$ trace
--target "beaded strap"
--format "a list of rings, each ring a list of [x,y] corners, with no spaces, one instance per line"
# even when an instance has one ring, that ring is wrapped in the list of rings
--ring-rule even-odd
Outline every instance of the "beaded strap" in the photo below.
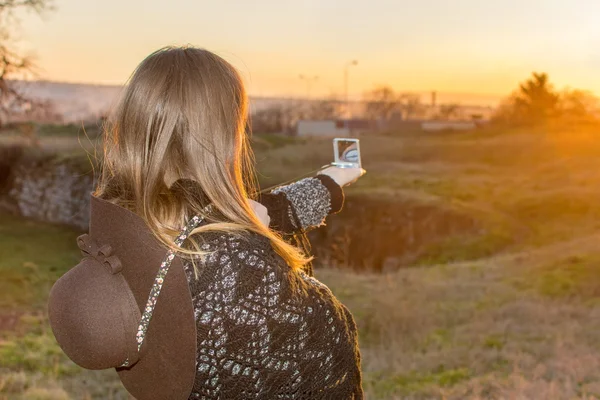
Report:
[[[156,303],[164,282],[164,280],[175,256],[175,252],[171,249],[169,249],[166,257],[160,266],[152,287],[139,325],[137,331],[136,338],[138,350],[139,351],[144,341],[145,337]],[[174,241],[174,242],[179,248],[190,234],[198,225],[204,221],[204,218],[196,214],[188,223]],[[125,367],[129,366],[129,360],[127,360],[121,365]],[[209,206],[202,211],[207,211],[211,208]]]

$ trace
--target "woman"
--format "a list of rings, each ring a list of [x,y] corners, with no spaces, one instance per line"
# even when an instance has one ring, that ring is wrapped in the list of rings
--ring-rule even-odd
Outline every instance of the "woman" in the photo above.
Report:
[[[85,258],[55,284],[50,295],[49,314],[54,334],[66,354],[82,367],[96,369],[115,367],[127,390],[139,399],[363,399],[356,326],[350,313],[323,284],[304,270],[309,260],[282,237],[320,226],[329,213],[340,211],[343,200],[342,188],[365,173],[360,169],[326,168],[317,175],[257,196],[253,180],[251,157],[245,128],[248,109],[246,92],[236,69],[215,54],[196,48],[166,48],[151,54],[134,72],[105,134],[104,161],[100,181],[91,201],[90,233],[78,239]],[[263,205],[248,198],[257,198]]]

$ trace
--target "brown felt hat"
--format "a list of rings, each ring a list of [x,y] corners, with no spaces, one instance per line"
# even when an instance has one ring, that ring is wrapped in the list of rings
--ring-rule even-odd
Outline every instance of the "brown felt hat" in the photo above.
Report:
[[[55,283],[50,293],[48,306],[50,323],[57,342],[70,359],[85,369],[101,369],[116,368],[120,378],[126,389],[138,400],[165,399],[187,399],[192,390],[195,374],[196,344],[196,328],[190,291],[180,257],[175,257],[166,276],[143,342],[139,352],[136,336],[141,317],[160,266],[168,252],[152,234],[140,217],[128,210],[96,197],[92,196],[89,234],[80,236],[77,242],[84,256],[80,263],[70,270]],[[122,367],[127,361],[128,367]]]

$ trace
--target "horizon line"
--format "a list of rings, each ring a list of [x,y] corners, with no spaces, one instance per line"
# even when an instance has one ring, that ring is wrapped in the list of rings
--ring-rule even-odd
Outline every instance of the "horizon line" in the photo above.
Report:
[[[467,96],[487,98],[491,99],[494,98],[499,101],[509,96],[510,92],[502,94],[492,93],[481,93],[453,91],[427,90],[414,90],[402,92],[398,91],[399,94],[419,94],[423,95],[430,94],[434,92],[438,95],[444,95]],[[113,88],[119,88],[125,86],[125,83],[121,84],[101,83],[78,81],[65,81],[42,78],[40,79],[10,79],[7,81],[22,82],[29,82],[72,85],[80,85]],[[286,99],[311,100],[306,98],[301,95],[277,94],[279,95],[257,95],[249,93],[248,97],[267,99]]]

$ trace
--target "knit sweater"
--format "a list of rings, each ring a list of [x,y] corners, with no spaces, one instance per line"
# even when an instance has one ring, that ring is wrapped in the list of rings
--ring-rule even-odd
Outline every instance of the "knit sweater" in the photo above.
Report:
[[[190,260],[183,263],[192,296],[197,329],[196,379],[190,399],[241,399],[331,400],[363,399],[357,331],[354,320],[348,309],[337,300],[328,287],[304,271],[292,270],[272,248],[268,239],[258,234],[249,234],[242,237],[224,233],[208,233],[194,239],[210,254],[195,262],[201,272],[196,280],[193,266]],[[267,208],[271,219],[271,227],[285,234],[302,232],[322,224],[328,214],[339,211],[343,201],[343,191],[327,176],[317,176],[278,188],[260,199]]]

